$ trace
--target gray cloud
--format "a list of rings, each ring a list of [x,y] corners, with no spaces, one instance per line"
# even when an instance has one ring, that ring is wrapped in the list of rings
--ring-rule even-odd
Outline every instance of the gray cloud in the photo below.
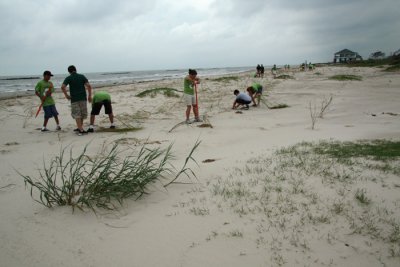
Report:
[[[153,0],[149,1],[109,0],[90,1],[86,0],[47,1],[3,0],[0,4],[0,33],[3,37],[0,43],[0,74],[28,74],[41,72],[45,67],[57,72],[65,72],[65,68],[70,64],[75,64],[85,71],[100,71],[200,67],[239,66],[261,63],[266,65],[277,64],[296,64],[306,59],[314,61],[331,61],[334,52],[346,48],[359,52],[365,57],[378,48],[388,54],[400,48],[400,38],[397,32],[400,24],[397,12],[400,6],[398,0],[373,1],[369,0],[328,0],[324,1],[314,0],[293,1],[263,0],[244,1],[238,0]]]

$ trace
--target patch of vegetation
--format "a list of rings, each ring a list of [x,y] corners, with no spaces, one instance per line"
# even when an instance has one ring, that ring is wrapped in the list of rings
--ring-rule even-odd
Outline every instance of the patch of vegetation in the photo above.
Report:
[[[340,75],[336,75],[329,77],[329,79],[334,80],[342,81],[351,80],[361,81],[362,79],[362,77],[357,75],[346,75],[342,74]]]
[[[276,77],[274,78],[276,79],[294,79],[294,77],[286,74],[282,74],[284,75],[280,75]]]
[[[400,63],[397,63],[397,64],[390,66],[385,69],[385,71],[389,72],[393,72],[398,71],[400,70]]]
[[[211,80],[211,81],[220,82],[225,82],[227,83],[233,81],[238,81],[239,79],[239,77],[237,76],[226,76],[224,77],[220,77],[212,79]]]
[[[169,97],[174,97],[178,98],[181,96],[176,92],[183,92],[173,88],[152,88],[154,89],[149,89],[139,93],[135,96],[140,97],[147,97],[145,96],[155,97],[157,94],[162,93],[164,96]]]
[[[43,163],[43,170],[39,170],[39,178],[33,178],[29,175],[20,174],[23,178],[26,186],[30,186],[30,193],[33,199],[44,206],[48,207],[69,205],[80,209],[91,208],[94,212],[96,208],[114,209],[126,199],[134,196],[138,198],[147,193],[147,189],[149,185],[161,180],[172,174],[174,167],[171,163],[173,156],[171,151],[172,144],[165,149],[155,148],[147,148],[144,144],[138,151],[131,148],[120,149],[118,142],[109,149],[105,147],[94,157],[90,157],[87,153],[87,145],[77,157],[73,156],[72,147],[67,154],[66,148],[62,148],[59,155]],[[196,177],[194,173],[187,165],[189,161],[194,160],[192,154],[201,142],[196,142],[180,171],[166,186],[172,183],[182,174]],[[35,197],[37,191],[40,198]]]
[[[271,155],[259,155],[247,161],[244,167],[231,169],[227,176],[214,179],[207,184],[209,190],[203,198],[209,201],[208,206],[214,204],[222,214],[230,211],[246,224],[246,231],[257,237],[254,241],[258,248],[270,249],[274,247],[300,249],[309,257],[317,257],[321,255],[315,253],[315,241],[324,236],[327,241],[326,245],[334,247],[349,235],[349,231],[358,238],[365,240],[371,256],[381,260],[386,264],[392,260],[380,258],[383,253],[388,253],[394,257],[400,257],[400,223],[398,217],[399,207],[398,200],[393,201],[392,196],[396,194],[398,187],[391,187],[390,184],[396,184],[399,178],[387,169],[399,169],[400,161],[398,146],[400,142],[385,140],[364,140],[352,142],[327,141],[319,142],[304,142],[278,150]],[[364,188],[374,189],[371,193]],[[379,170],[375,164],[382,166]],[[230,236],[240,236],[235,233]],[[340,252],[334,256],[340,257]],[[360,252],[357,257],[363,257]]]
[[[349,159],[355,157],[359,158],[362,157],[367,158],[371,158],[377,161],[384,161],[396,159],[400,159],[400,141],[380,140],[363,140],[355,142],[320,142],[319,145],[314,147],[313,151],[318,154],[323,155],[328,155],[331,157],[339,159]]]
[[[133,132],[138,131],[144,129],[141,127],[126,127],[120,128],[118,127],[113,129],[109,128],[107,128],[101,127],[97,129],[96,132],[109,132],[120,133]]]
[[[393,56],[383,59],[370,59],[361,61],[351,62],[345,66],[352,67],[381,67],[387,65],[398,65],[400,62],[400,56]]]

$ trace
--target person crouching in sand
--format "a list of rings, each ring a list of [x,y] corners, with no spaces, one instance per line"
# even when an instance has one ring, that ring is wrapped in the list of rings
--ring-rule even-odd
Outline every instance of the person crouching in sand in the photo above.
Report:
[[[187,106],[186,111],[186,123],[191,123],[190,118],[191,107],[193,107],[193,112],[195,116],[194,122],[201,122],[201,120],[199,117],[198,105],[195,93],[197,94],[197,92],[195,92],[195,86],[200,83],[200,79],[197,76],[197,71],[193,69],[189,69],[188,75],[184,79],[184,96],[185,102]]]
[[[257,83],[253,83],[253,85],[247,88],[247,91],[250,96],[253,103],[253,106],[258,106],[260,105],[261,95],[262,97],[263,87],[259,84]],[[257,99],[257,104],[255,101],[256,97]]]
[[[105,110],[105,114],[109,115],[109,119],[111,124],[110,129],[114,129],[115,127],[114,123],[114,119],[110,95],[107,92],[103,91],[99,91],[94,94],[92,101],[92,107],[90,119],[90,125],[88,131],[89,132],[94,132],[94,126],[95,116],[100,114],[100,112],[103,106],[104,106]]]
[[[249,109],[249,105],[252,101],[252,98],[248,94],[241,92],[240,93],[238,89],[234,90],[234,94],[236,97],[234,102],[233,103],[232,109],[235,109],[240,106],[244,105],[245,107],[245,109]]]

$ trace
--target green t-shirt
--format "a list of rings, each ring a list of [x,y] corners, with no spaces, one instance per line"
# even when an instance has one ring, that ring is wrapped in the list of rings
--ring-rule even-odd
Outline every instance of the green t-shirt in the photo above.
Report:
[[[35,91],[39,93],[39,95],[41,98],[46,95],[46,93],[51,86],[51,92],[52,94],[55,90],[54,87],[51,82],[45,81],[46,80],[42,80],[38,82],[35,88]],[[55,102],[51,95],[49,97],[48,95],[43,103],[43,106],[46,106],[55,105]]]
[[[71,99],[71,103],[81,101],[86,101],[87,99],[85,84],[88,83],[88,80],[84,75],[80,74],[74,72],[64,80],[63,84],[64,84],[68,86],[69,84],[69,88]]]
[[[253,83],[252,86],[257,92],[261,87],[262,89],[262,86],[261,85],[257,83]]]
[[[98,91],[100,92],[96,92],[93,97],[92,103],[97,103],[101,102],[105,100],[107,100],[111,102],[111,98],[110,96],[107,92],[103,91]]]
[[[184,82],[184,92],[185,94],[194,95],[194,83],[187,77],[185,77]]]

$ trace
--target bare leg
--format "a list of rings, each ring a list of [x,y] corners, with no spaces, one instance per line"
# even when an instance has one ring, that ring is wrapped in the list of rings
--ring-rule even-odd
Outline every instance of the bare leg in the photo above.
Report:
[[[45,118],[44,121],[43,126],[45,129],[49,120],[49,118]]]
[[[115,123],[114,122],[114,116],[112,112],[110,115],[109,113],[109,119],[111,124]]]
[[[81,118],[77,118],[76,121],[77,128],[81,131],[83,131],[83,119]]]
[[[186,120],[189,120],[190,115],[191,107],[192,106],[188,105],[186,111]]]
[[[56,122],[57,125],[59,125],[59,121],[58,116],[54,116],[54,118]]]
[[[90,125],[94,125],[95,117],[95,115],[91,115],[90,118]]]

